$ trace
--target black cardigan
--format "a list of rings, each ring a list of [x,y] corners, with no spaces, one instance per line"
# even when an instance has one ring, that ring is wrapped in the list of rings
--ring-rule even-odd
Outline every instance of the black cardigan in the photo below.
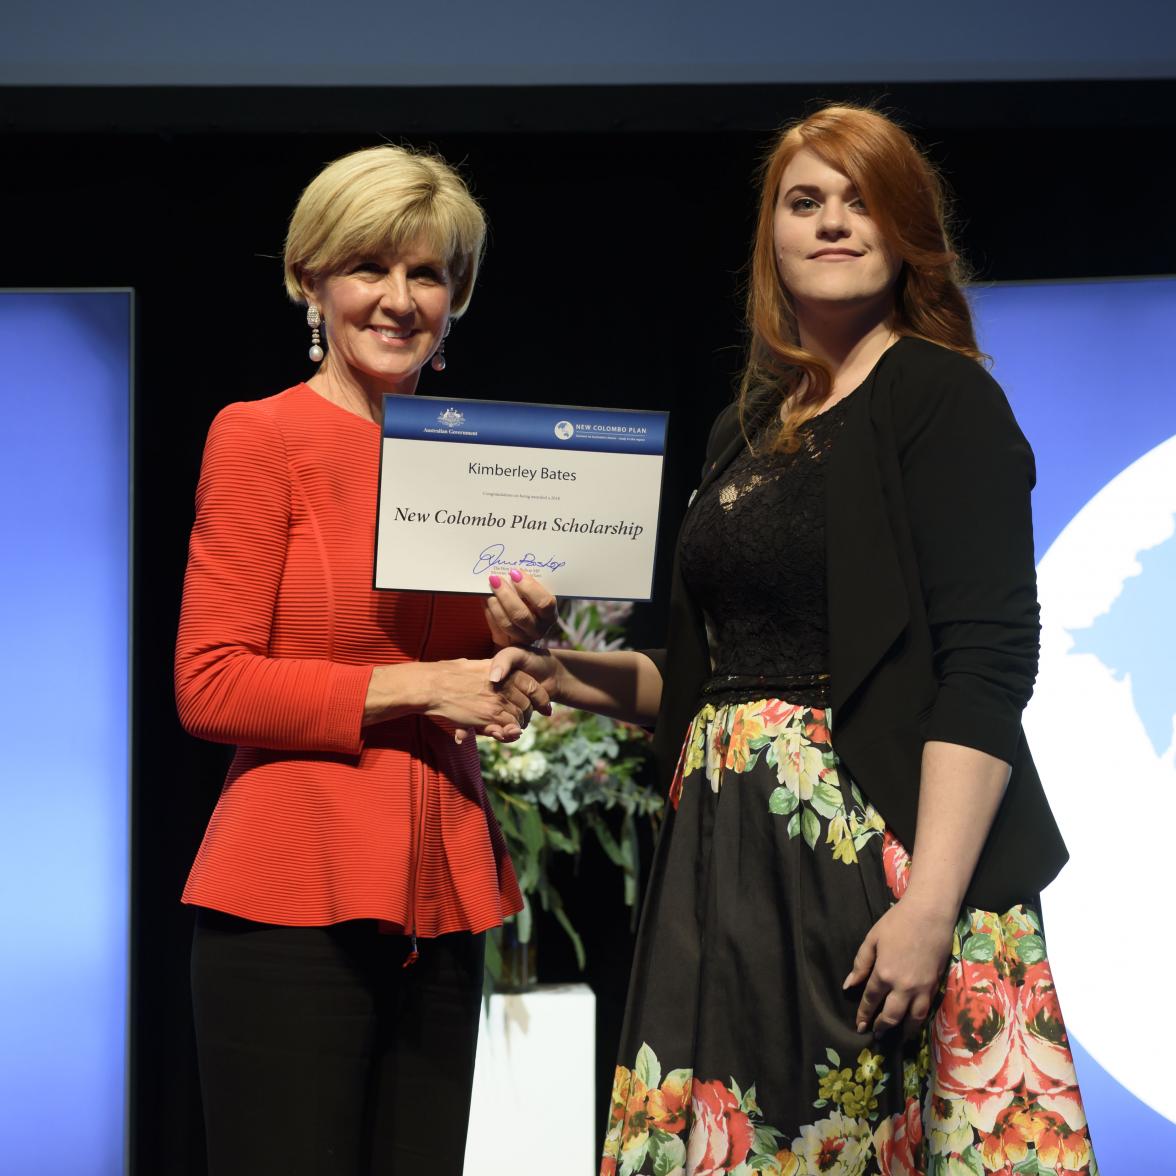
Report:
[[[999,911],[1035,897],[1063,866],[1068,855],[1043,792],[1020,725],[1036,677],[1039,627],[1030,509],[1034,472],[1033,456],[998,385],[978,363],[921,339],[903,338],[887,351],[851,401],[826,471],[826,545],[833,743],[843,764],[901,842],[913,848],[923,744],[932,739],[976,748],[1011,764],[1010,782],[966,894],[969,905]],[[654,741],[662,784],[667,787],[710,666],[704,618],[684,583],[675,551],[667,650],[650,652],[662,672],[663,692]],[[719,476],[744,445],[734,404],[719,416],[711,433],[702,487]]]

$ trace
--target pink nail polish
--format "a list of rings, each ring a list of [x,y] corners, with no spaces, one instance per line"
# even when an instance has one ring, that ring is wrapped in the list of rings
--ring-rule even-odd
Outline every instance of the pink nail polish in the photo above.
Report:
[[[523,578],[522,572],[517,569],[511,569],[510,574],[511,580],[515,583],[519,583]]]
[[[491,574],[489,577],[489,583],[492,589],[497,589],[501,587],[502,581],[501,577],[496,574]]]

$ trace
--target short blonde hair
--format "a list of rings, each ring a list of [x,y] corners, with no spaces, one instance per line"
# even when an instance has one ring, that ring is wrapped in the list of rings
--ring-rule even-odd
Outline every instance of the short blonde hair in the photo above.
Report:
[[[291,301],[307,302],[306,279],[319,280],[342,270],[353,261],[423,241],[436,251],[447,267],[453,285],[451,316],[460,317],[470,301],[487,233],[484,213],[457,172],[441,158],[390,144],[355,151],[327,165],[304,190],[291,218],[284,249],[284,283]]]

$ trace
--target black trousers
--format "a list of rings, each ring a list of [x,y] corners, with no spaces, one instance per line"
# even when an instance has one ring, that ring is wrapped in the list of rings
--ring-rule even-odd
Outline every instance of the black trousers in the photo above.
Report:
[[[326,927],[273,927],[201,909],[197,916],[192,955],[192,988],[210,1176],[400,1176],[425,1172],[433,1176],[462,1176],[477,1035],[484,948],[483,937],[462,932],[420,942],[420,960],[403,968],[410,944],[404,936],[380,934],[372,921],[357,921]]]

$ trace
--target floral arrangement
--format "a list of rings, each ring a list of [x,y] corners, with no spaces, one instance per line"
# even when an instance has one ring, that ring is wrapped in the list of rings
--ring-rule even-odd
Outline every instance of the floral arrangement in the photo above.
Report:
[[[536,713],[519,739],[509,745],[479,736],[478,747],[488,795],[512,856],[526,906],[515,919],[516,938],[525,945],[533,939],[533,901],[552,914],[571,939],[580,968],[585,966],[584,944],[569,919],[548,869],[553,854],[579,855],[586,837],[594,837],[611,861],[624,873],[624,901],[635,913],[639,871],[637,823],[641,818],[656,822],[664,801],[647,783],[650,736],[640,727],[557,705],[549,717]],[[571,600],[560,602],[556,633],[549,647],[594,651],[612,651],[624,645],[624,627],[632,608],[631,603]],[[487,971],[496,981],[501,971],[500,943],[495,936],[487,937]]]

